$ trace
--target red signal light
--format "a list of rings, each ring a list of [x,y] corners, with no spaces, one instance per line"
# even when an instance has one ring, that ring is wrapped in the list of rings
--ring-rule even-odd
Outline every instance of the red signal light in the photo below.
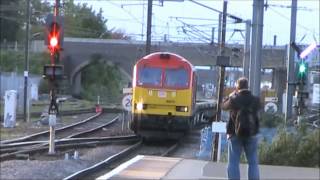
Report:
[[[45,36],[44,43],[47,47],[50,52],[53,53],[58,53],[62,50],[63,46],[63,38],[64,34],[63,21],[63,17],[61,16],[57,16],[53,14],[48,14],[45,21],[46,21],[45,26]]]
[[[51,48],[56,48],[56,47],[58,44],[58,40],[56,36],[54,36],[50,38],[50,44]]]
[[[52,54],[53,53],[58,52],[60,49],[60,29],[58,24],[57,23],[53,23],[51,26],[50,30],[49,28],[48,41],[48,45],[49,45],[48,47]]]

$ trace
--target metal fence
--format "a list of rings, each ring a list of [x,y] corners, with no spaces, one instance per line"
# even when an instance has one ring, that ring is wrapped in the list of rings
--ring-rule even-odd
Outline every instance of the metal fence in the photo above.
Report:
[[[5,93],[5,91],[10,90],[16,90],[18,94],[18,99],[17,103],[18,111],[22,111],[23,109],[24,89],[24,77],[22,74],[18,74],[14,72],[0,72],[0,96],[1,96],[0,100],[3,101]],[[28,96],[31,101],[31,90],[35,88],[32,88],[32,85],[33,86],[37,87],[34,89],[38,89],[40,83],[41,77],[42,76],[38,76],[30,75],[28,79]]]
[[[20,43],[16,42],[2,42],[0,45],[0,49],[3,50],[18,51],[23,51],[24,49],[24,45]]]
[[[25,44],[20,42],[21,43],[15,42],[1,42],[0,45],[0,49],[3,51],[15,51],[24,52],[25,48]],[[30,41],[29,48],[29,52],[42,52],[46,51],[46,47],[43,40],[32,40],[34,41]]]

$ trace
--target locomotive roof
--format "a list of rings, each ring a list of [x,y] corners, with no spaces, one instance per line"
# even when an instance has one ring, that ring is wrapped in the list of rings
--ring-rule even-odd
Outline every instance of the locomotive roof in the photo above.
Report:
[[[143,61],[144,61],[156,58],[157,59],[171,59],[169,58],[174,57],[175,60],[182,61],[188,64],[192,69],[193,70],[195,70],[194,66],[186,59],[183,57],[177,54],[169,52],[156,52],[145,56],[138,61],[137,64]]]

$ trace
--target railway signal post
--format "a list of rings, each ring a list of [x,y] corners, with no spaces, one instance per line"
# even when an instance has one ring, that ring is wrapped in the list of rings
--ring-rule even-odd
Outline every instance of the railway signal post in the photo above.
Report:
[[[292,41],[291,46],[297,53],[297,54],[299,61],[296,65],[296,74],[297,80],[295,84],[296,86],[296,95],[298,102],[296,108],[297,116],[298,114],[297,120],[298,124],[301,120],[301,116],[305,113],[304,111],[306,110],[305,99],[307,99],[309,95],[307,88],[308,82],[307,84],[308,76],[308,64],[305,59],[317,46],[315,42],[309,45],[305,50],[301,51],[301,49],[295,44],[296,43]]]
[[[46,44],[50,53],[50,64],[44,65],[43,77],[48,80],[49,84],[50,93],[50,102],[48,112],[48,119],[50,128],[49,149],[49,154],[55,154],[55,133],[56,117],[59,112],[57,102],[56,96],[57,84],[57,80],[63,79],[63,66],[58,64],[60,57],[60,53],[62,49],[63,41],[63,23],[62,19],[59,15],[60,0],[56,0],[54,8],[54,14],[49,14],[46,19],[45,36],[46,34],[45,41],[45,46]]]
[[[225,39],[226,35],[226,28],[227,8],[227,3],[229,3],[225,0],[223,3],[222,23],[221,33],[220,52],[220,56],[217,57],[217,61],[216,65],[220,66],[219,79],[218,93],[217,98],[218,96],[217,104],[216,117],[214,121],[219,122],[221,118],[221,107],[220,105],[222,101],[223,96],[223,92],[225,76],[225,68],[230,62],[230,57],[224,56]],[[213,142],[211,157],[211,160],[216,161],[218,160],[218,148],[219,134],[217,133],[216,132]]]
[[[307,83],[307,70],[308,66],[306,62],[302,59],[301,59],[299,63],[297,65],[297,74],[298,78],[297,85],[296,94],[298,101],[297,108],[298,122],[299,120],[299,115],[300,117],[303,113],[305,109],[305,104],[304,99],[308,98],[308,93],[305,87]]]

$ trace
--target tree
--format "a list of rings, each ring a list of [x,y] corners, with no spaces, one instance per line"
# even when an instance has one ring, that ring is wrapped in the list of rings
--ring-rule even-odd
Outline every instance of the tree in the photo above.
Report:
[[[8,72],[14,71],[20,73],[24,72],[24,52],[20,51],[21,52],[11,51],[4,51],[0,53],[0,55],[1,63],[0,61],[1,71]],[[47,59],[51,59],[48,53],[42,52],[44,53],[30,53],[30,59],[29,57],[30,64],[29,68],[30,66],[29,72],[32,74],[41,74],[43,70],[43,66],[47,63]]]
[[[19,0],[1,0],[0,3],[0,8],[1,6],[0,13],[0,23],[1,27],[0,36],[0,40],[1,42],[6,41],[15,41],[16,39],[17,34],[19,30],[22,26],[21,15],[16,7],[16,4],[17,6]]]
[[[92,55],[90,64],[83,69],[81,77],[81,81],[82,87],[81,96],[86,99],[94,101],[99,95],[102,103],[112,103],[119,102],[119,99],[121,96],[120,92],[121,88],[125,82],[120,71],[116,65],[108,65],[107,60],[103,58],[99,53]]]
[[[103,12],[101,8],[99,12],[95,12],[92,7],[89,7],[86,3],[82,4],[75,4],[73,0],[65,0],[63,8],[60,9],[62,14],[64,14],[64,36],[72,37],[93,38],[101,38],[108,39],[106,38],[119,39],[130,39],[124,33],[118,30],[108,30],[106,25],[107,21],[103,16]],[[16,0],[1,0],[0,18],[1,22],[1,33],[0,40],[13,41],[18,41],[23,42],[25,39],[25,34],[24,30],[26,17],[26,1]],[[48,1],[35,0],[31,0],[30,29],[31,38],[35,38],[31,35],[41,33],[42,35],[37,38],[44,39],[43,34],[45,19],[46,15],[53,12],[53,3],[50,4]]]
[[[79,4],[75,5],[73,1],[74,0],[70,0],[66,2],[65,7],[65,14],[64,18],[65,22],[65,36],[73,37],[94,38],[111,38],[111,32],[108,31],[106,25],[107,20],[104,19],[102,15],[103,12],[102,9],[97,13],[90,7],[85,3],[83,4]]]
[[[9,42],[18,41],[25,41],[25,33],[26,13],[27,1],[15,0],[0,0],[1,7],[0,11],[1,29],[1,35],[0,39],[2,43],[5,40]],[[30,20],[31,30],[30,34],[38,33],[43,31],[44,16],[51,11],[50,3],[46,2],[42,2],[39,0],[30,0]]]

